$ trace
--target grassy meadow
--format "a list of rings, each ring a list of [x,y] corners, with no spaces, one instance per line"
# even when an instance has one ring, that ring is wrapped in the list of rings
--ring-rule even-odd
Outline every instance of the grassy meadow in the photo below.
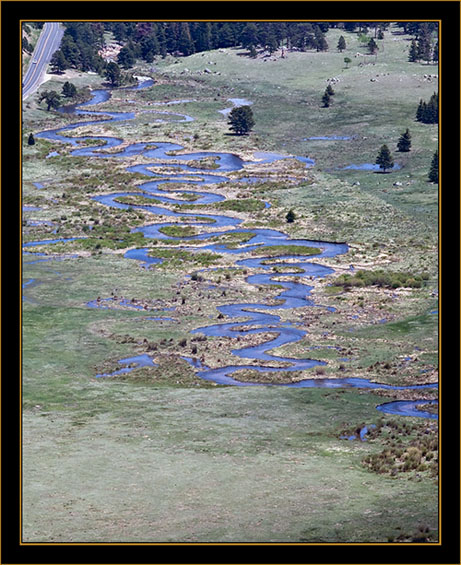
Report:
[[[246,250],[247,234],[216,236],[214,242],[238,246],[237,254],[213,253],[200,249],[211,242],[174,239],[214,230],[213,224],[198,226],[137,207],[144,201],[139,186],[151,178],[125,169],[136,164],[156,165],[149,157],[106,158],[70,156],[72,146],[37,138],[35,145],[27,145],[27,135],[87,119],[46,110],[34,94],[23,104],[23,242],[75,237],[83,239],[29,248],[46,256],[25,255],[22,268],[23,542],[202,542],[395,543],[438,540],[438,489],[434,455],[421,438],[437,438],[437,420],[381,414],[375,406],[394,399],[434,399],[436,392],[347,389],[221,386],[201,379],[183,357],[196,358],[212,368],[234,364],[267,365],[234,357],[231,350],[260,343],[275,336],[207,337],[191,330],[228,321],[216,307],[235,303],[276,302],[285,268],[273,266],[273,285],[251,285],[245,280],[258,269],[237,267],[235,261],[255,255]],[[292,238],[349,243],[348,253],[316,261],[335,272],[306,282],[316,306],[276,311],[283,322],[295,323],[308,332],[301,340],[272,350],[275,355],[322,360],[326,365],[299,372],[296,378],[357,377],[394,385],[434,384],[438,378],[438,186],[426,179],[438,141],[437,126],[415,122],[418,100],[428,100],[437,87],[438,66],[407,62],[411,37],[391,25],[374,56],[363,56],[367,48],[357,34],[331,28],[327,34],[328,52],[291,52],[252,59],[244,49],[226,48],[179,58],[169,56],[149,64],[139,61],[134,73],[154,78],[155,84],[146,90],[113,90],[111,99],[93,109],[136,113],[134,120],[80,127],[67,135],[106,135],[121,138],[124,143],[167,141],[184,145],[184,151],[224,151],[250,161],[260,151],[313,158],[316,166],[306,169],[295,159],[249,165],[229,177],[262,176],[256,183],[221,183],[197,188],[225,196],[223,203],[196,205],[190,199],[184,213],[223,214],[241,219],[241,229],[268,228],[282,231]],[[420,287],[389,288],[370,284],[346,289],[334,280],[356,268],[410,273],[424,280]],[[230,106],[229,97],[251,100],[256,125],[248,136],[230,136],[226,118],[218,111]],[[38,91],[60,89],[67,79],[80,87],[104,88],[104,78],[68,69],[64,75],[51,75]],[[380,146],[387,143],[399,168],[387,173],[343,168],[352,164],[374,163]],[[99,378],[124,366],[118,360],[147,353],[157,366],[134,367],[133,372]],[[129,249],[145,247],[149,256],[163,257],[163,263],[146,268],[122,255]],[[148,239],[130,230],[162,221],[175,223],[161,232],[170,239]],[[90,198],[117,192],[132,192],[125,209],[114,209]],[[365,441],[342,439],[341,435],[374,424],[381,430]],[[408,127],[412,136],[411,152],[397,153],[397,140]],[[322,108],[321,97],[330,80],[335,91],[330,108]],[[195,188],[179,183],[162,187],[176,195]],[[287,253],[288,245],[272,246],[272,257]],[[348,136],[347,140],[306,140],[318,136]],[[203,160],[203,174],[213,173],[213,161]],[[335,48],[342,34],[348,47],[340,54]],[[369,458],[386,459],[386,465],[367,465]],[[194,121],[178,121],[176,114],[188,114]],[[295,212],[295,222],[284,220],[289,209]],[[99,298],[108,308],[88,306]],[[156,103],[182,101],[168,107]]]

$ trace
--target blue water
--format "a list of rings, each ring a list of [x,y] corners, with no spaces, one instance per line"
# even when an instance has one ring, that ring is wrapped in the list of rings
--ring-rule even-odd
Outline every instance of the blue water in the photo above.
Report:
[[[160,161],[129,166],[126,171],[144,174],[149,180],[140,186],[142,195],[164,203],[177,204],[177,210],[170,210],[156,203],[149,205],[129,205],[116,202],[117,197],[129,195],[129,191],[97,196],[93,199],[104,205],[120,209],[137,208],[179,220],[179,224],[172,222],[155,223],[137,228],[146,238],[171,239],[160,232],[160,228],[172,225],[212,226],[214,231],[180,239],[191,241],[202,241],[214,236],[229,233],[250,231],[255,234],[245,245],[245,251],[258,251],[260,256],[237,260],[235,266],[257,268],[263,272],[246,277],[248,284],[261,285],[278,284],[283,288],[277,296],[278,304],[267,304],[263,302],[220,305],[216,310],[228,319],[223,322],[194,329],[191,333],[222,337],[236,337],[269,332],[273,337],[262,344],[232,350],[232,355],[238,359],[286,364],[283,368],[271,366],[230,364],[212,369],[196,358],[183,358],[193,366],[201,378],[220,384],[238,386],[262,386],[258,383],[238,381],[231,375],[240,369],[250,369],[262,372],[290,372],[308,369],[326,364],[321,360],[288,358],[270,354],[271,349],[300,340],[308,333],[290,322],[282,322],[276,311],[307,306],[318,307],[310,297],[311,286],[302,282],[331,274],[333,269],[318,264],[314,260],[348,253],[348,244],[290,238],[280,230],[260,229],[239,229],[241,220],[232,216],[181,211],[181,204],[190,204],[189,200],[181,198],[181,192],[198,196],[196,204],[219,202],[224,197],[207,191],[180,190],[174,196],[161,186],[179,182],[194,187],[208,186],[231,181],[226,173],[242,170],[247,164],[268,164],[284,159],[294,158],[309,168],[315,162],[307,157],[265,152],[255,152],[253,161],[245,161],[233,153],[205,151],[180,153],[184,147],[176,143],[152,141],[130,144],[117,152],[106,154],[104,150],[122,145],[123,139],[106,136],[67,137],[64,133],[85,125],[99,124],[102,118],[105,124],[133,119],[136,114],[129,112],[111,112],[80,109],[107,101],[111,97],[108,90],[95,90],[92,100],[64,111],[99,119],[80,122],[39,133],[38,137],[77,145],[80,140],[101,139],[101,145],[74,149],[70,155],[115,159],[137,156]],[[269,385],[294,388],[322,387],[327,388],[356,388],[398,390],[437,388],[436,384],[402,387],[379,384],[366,379],[352,378],[312,378],[293,383]],[[301,256],[289,255],[278,257],[265,265],[264,247],[283,243],[319,248],[316,255]],[[148,256],[147,248],[128,250],[123,257],[137,261],[145,269],[157,264],[163,259]],[[415,415],[415,404],[399,401],[380,405],[378,410],[405,415]],[[213,156],[217,167],[210,172],[191,166],[188,162]],[[120,365],[134,363],[138,366],[156,366],[147,354],[119,360]],[[209,244],[200,249],[229,254],[241,253],[241,249],[230,249],[224,244]],[[366,163],[361,165],[350,165],[344,169],[379,170],[379,166]],[[297,266],[297,268],[279,275],[273,272],[273,266]],[[110,307],[111,298],[87,303],[91,307]],[[129,372],[132,368],[124,367],[110,374],[96,376],[110,376]],[[168,172],[155,173],[151,167],[167,167]],[[297,280],[279,282],[280,276],[286,277],[291,275]],[[141,309],[141,306],[127,302],[125,306]],[[190,116],[174,113],[189,122]],[[51,243],[57,240],[48,240],[37,244]],[[240,100],[233,100],[233,104],[240,104]]]

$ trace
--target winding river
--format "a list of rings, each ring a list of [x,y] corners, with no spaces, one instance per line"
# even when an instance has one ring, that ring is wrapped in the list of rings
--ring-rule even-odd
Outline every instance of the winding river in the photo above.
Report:
[[[151,163],[129,166],[125,170],[144,174],[148,180],[138,187],[142,192],[123,192],[94,196],[94,200],[111,207],[123,209],[136,208],[170,217],[178,222],[163,222],[137,228],[146,238],[167,239],[179,239],[184,243],[180,249],[187,249],[187,242],[203,241],[218,235],[239,232],[252,233],[253,237],[245,243],[245,251],[259,250],[261,256],[237,260],[234,265],[257,269],[262,272],[246,277],[247,283],[258,285],[279,285],[283,288],[277,297],[276,304],[246,303],[221,305],[216,308],[228,321],[194,329],[191,333],[209,336],[238,338],[260,333],[272,333],[274,338],[259,345],[231,350],[235,358],[279,364],[283,362],[283,367],[232,364],[217,368],[209,368],[196,358],[182,357],[194,367],[200,378],[220,384],[239,386],[261,386],[262,383],[244,382],[231,376],[237,371],[247,369],[264,373],[298,371],[326,364],[318,360],[281,357],[269,353],[274,348],[301,340],[308,333],[291,322],[282,322],[276,311],[309,306],[318,307],[309,296],[312,287],[303,283],[302,279],[310,280],[332,273],[333,269],[312,262],[312,258],[332,257],[348,252],[348,244],[291,239],[281,231],[270,229],[239,229],[242,220],[231,216],[168,210],[161,203],[190,204],[190,200],[173,197],[160,186],[170,183],[185,183],[192,189],[179,192],[196,197],[193,204],[209,204],[225,200],[221,195],[195,190],[199,187],[233,181],[226,175],[230,172],[241,171],[246,165],[269,163],[293,157],[310,168],[315,162],[307,157],[281,155],[276,153],[254,153],[254,161],[245,161],[231,153],[206,151],[181,154],[183,146],[174,143],[153,141],[130,144],[116,152],[106,152],[123,144],[123,139],[106,136],[91,136],[69,137],[64,134],[80,127],[135,119],[135,112],[94,111],[87,108],[107,101],[111,95],[110,90],[94,90],[90,101],[60,110],[92,119],[37,133],[36,137],[74,145],[70,155],[109,159],[120,159],[137,155],[156,160]],[[417,385],[409,387],[392,386],[357,378],[318,378],[270,386],[292,387],[359,388],[397,390],[436,388],[436,384]],[[433,418],[438,415],[416,409],[429,401],[396,401],[379,405],[378,409],[386,413]],[[271,260],[270,265],[265,263],[264,250],[268,246],[286,244],[319,248],[315,256],[284,255]],[[192,225],[197,226],[213,226],[214,231],[188,237],[176,238],[166,236],[159,230],[167,225]],[[149,256],[146,248],[129,250],[124,256],[147,268],[159,263],[162,259]],[[121,365],[132,365],[116,371],[110,375],[129,372],[134,366],[156,366],[147,354],[118,360]],[[147,198],[156,198],[152,205],[121,204],[117,199],[131,194],[139,194]],[[213,157],[217,166],[211,173],[187,163],[207,157]],[[199,249],[231,254],[242,253],[242,248],[231,249],[222,244],[209,244]],[[175,118],[179,121],[193,121],[193,117],[183,114],[154,110],[145,110]],[[83,147],[78,145],[87,140],[100,140],[102,145]],[[89,302],[90,307],[109,307],[106,300]],[[126,90],[150,87],[154,81],[148,80]],[[149,169],[155,166],[169,169],[167,174],[158,174]],[[284,267],[283,275],[272,272],[274,266]],[[26,245],[51,243],[50,241],[32,242]],[[278,280],[281,276],[285,279],[292,276],[293,281]]]

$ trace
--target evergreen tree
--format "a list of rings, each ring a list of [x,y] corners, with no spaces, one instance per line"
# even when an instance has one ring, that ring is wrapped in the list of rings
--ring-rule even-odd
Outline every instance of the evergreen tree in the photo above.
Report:
[[[439,61],[439,42],[437,41],[434,47],[432,56],[432,60],[435,64],[436,63]]]
[[[257,53],[256,49],[254,45],[250,45],[249,50],[249,54],[251,58],[255,58],[257,57]]]
[[[336,93],[335,92],[332,86],[330,82],[327,86],[326,91],[330,96],[332,96]]]
[[[291,209],[286,215],[286,219],[287,223],[293,223],[296,218],[294,211]]]
[[[189,24],[186,22],[181,22],[179,27],[179,31],[177,48],[184,56],[188,56],[194,53],[195,51],[189,28]]]
[[[346,50],[346,44],[345,40],[343,36],[340,36],[339,40],[338,41],[337,47],[338,51],[342,52],[345,48]]]
[[[50,61],[51,69],[54,73],[61,74],[68,68],[69,65],[61,49],[58,49],[53,55]]]
[[[56,109],[61,105],[61,99],[59,95],[56,91],[52,90],[50,91],[44,91],[39,97],[39,102],[45,100],[45,101],[47,105],[47,111],[50,111],[51,108]]]
[[[434,93],[431,97],[428,103],[427,103],[422,100],[421,99],[417,110],[416,117],[417,121],[428,124],[438,123],[438,94]]]
[[[120,68],[117,63],[113,62],[109,62],[104,72],[104,76],[108,79],[112,87],[120,86],[122,79],[122,74]]]
[[[77,94],[77,90],[74,84],[70,83],[71,82],[66,81],[63,86],[62,89],[62,95],[67,98],[71,98],[75,96]]]
[[[434,183],[438,183],[439,181],[439,163],[438,150],[436,150],[433,157],[431,164],[430,170],[428,176],[429,181],[433,182]]]
[[[370,39],[367,45],[368,50],[370,54],[375,54],[378,49],[378,46],[374,38],[370,38]]]
[[[422,120],[425,110],[425,108],[426,104],[421,98],[416,113],[416,120],[420,122],[424,120]]]
[[[389,149],[387,145],[383,145],[380,150],[376,159],[376,162],[383,171],[386,172],[386,169],[391,169],[394,165],[394,163]]]
[[[328,49],[328,44],[327,42],[324,34],[319,26],[316,26],[314,32],[314,42],[317,52],[322,51],[327,51]]]
[[[399,139],[397,146],[399,152],[408,152],[410,151],[411,143],[411,135],[408,128],[407,128],[405,132],[406,133],[403,133]]]
[[[431,53],[432,49],[432,43],[431,32],[430,28],[426,22],[420,24],[420,27],[418,33],[418,42],[417,46],[418,52],[418,58],[423,60],[430,63],[432,57]]]
[[[125,45],[120,51],[117,57],[117,61],[119,65],[126,69],[130,68],[134,65],[136,61],[135,56],[132,50],[129,45]]]
[[[28,138],[28,145],[34,145],[35,143],[35,141],[34,137],[32,133],[31,132]]]
[[[411,62],[416,62],[418,59],[418,49],[416,43],[417,42],[413,39],[410,47],[408,61]]]
[[[326,108],[330,106],[330,99],[331,99],[330,95],[326,89],[322,97],[322,99],[323,107]]]
[[[239,38],[242,46],[247,49],[250,49],[251,46],[255,46],[259,44],[258,33],[258,28],[254,22],[250,22],[245,25]]]
[[[348,57],[345,57],[344,60],[345,65],[346,63],[346,68],[348,68],[349,64],[353,61]]]
[[[238,135],[242,135],[247,133],[251,130],[254,125],[253,113],[250,106],[242,106],[234,108],[231,112],[230,111],[228,124],[230,125],[230,129]]]

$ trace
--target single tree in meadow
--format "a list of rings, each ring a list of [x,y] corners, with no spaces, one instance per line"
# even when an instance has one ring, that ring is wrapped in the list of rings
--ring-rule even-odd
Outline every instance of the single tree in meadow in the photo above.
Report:
[[[292,223],[295,221],[296,217],[296,216],[293,210],[291,208],[286,215],[286,219],[287,223]]]
[[[346,63],[346,68],[349,68],[349,64],[353,61],[348,57],[345,57],[344,60],[345,65]]]
[[[330,106],[331,97],[327,90],[328,89],[326,89],[322,97],[322,99],[323,107],[326,108]]]
[[[411,135],[408,128],[407,128],[405,132],[401,135],[397,144],[398,151],[401,152],[409,152],[411,147]]]
[[[376,164],[378,164],[380,168],[385,173],[387,169],[392,169],[394,163],[392,158],[391,153],[387,145],[383,144],[380,149],[378,155],[376,159]]]
[[[45,91],[39,95],[39,102],[45,101],[47,105],[47,111],[50,111],[51,108],[56,109],[61,105],[61,99],[59,95],[56,91],[52,90],[48,91]]]
[[[249,105],[234,108],[229,115],[229,119],[228,124],[230,125],[230,129],[238,135],[242,135],[246,134],[251,130],[254,125],[254,119],[252,110]]]
[[[332,96],[336,93],[335,92],[330,82],[327,86],[326,91],[330,96]]]
[[[28,138],[28,145],[34,145],[35,143],[35,141],[34,137],[32,133],[31,132]]]
[[[337,48],[339,52],[342,52],[345,48],[346,50],[346,44],[345,40],[343,36],[340,36],[339,40],[338,41]]]

